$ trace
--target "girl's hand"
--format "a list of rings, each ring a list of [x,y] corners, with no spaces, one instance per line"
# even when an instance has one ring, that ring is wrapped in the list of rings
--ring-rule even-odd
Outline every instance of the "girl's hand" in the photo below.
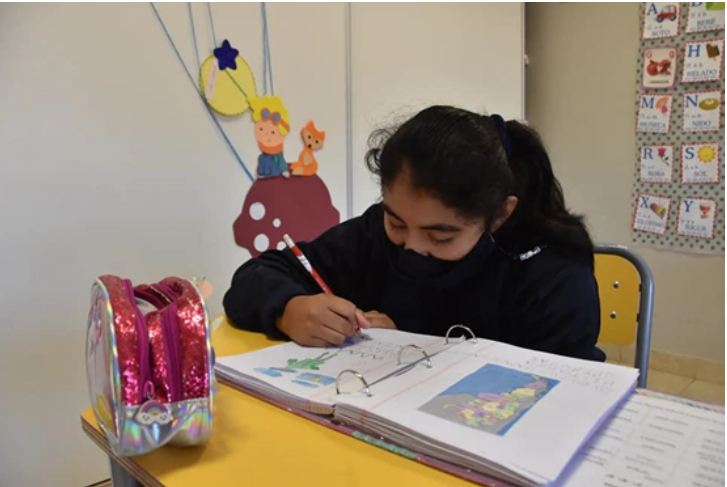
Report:
[[[363,313],[363,315],[370,324],[372,328],[397,329],[395,323],[385,314],[377,311],[374,310]]]
[[[313,296],[298,296],[291,299],[287,304],[282,315],[277,321],[276,327],[297,343],[304,346],[323,347],[334,345],[340,345],[349,337],[353,336],[359,328],[367,328],[371,326],[361,311],[350,301],[328,294],[320,294]]]

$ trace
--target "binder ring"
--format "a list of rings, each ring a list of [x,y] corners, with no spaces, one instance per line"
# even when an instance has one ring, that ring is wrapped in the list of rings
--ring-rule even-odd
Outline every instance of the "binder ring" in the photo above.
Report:
[[[344,374],[352,374],[361,381],[364,386],[366,393],[368,397],[373,397],[368,383],[362,374],[355,370],[347,369],[340,372],[337,377],[335,385],[336,387],[336,394],[340,395],[341,394],[339,386],[341,378]]]
[[[397,355],[397,365],[401,365],[401,357],[403,352],[408,348],[413,348],[419,351],[423,356],[426,362],[425,364],[428,368],[432,368],[432,365],[430,357],[426,351],[421,347],[417,345],[413,344],[409,344],[400,348],[400,349]]]
[[[468,327],[464,325],[460,324],[456,324],[456,325],[451,326],[448,330],[445,336],[446,343],[449,344],[450,342],[450,333],[455,329],[462,329],[469,333],[472,338],[474,344],[475,343],[477,342],[477,338],[473,331]]]

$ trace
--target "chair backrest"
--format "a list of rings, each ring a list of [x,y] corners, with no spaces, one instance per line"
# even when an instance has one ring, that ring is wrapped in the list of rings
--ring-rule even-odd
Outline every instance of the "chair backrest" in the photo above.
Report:
[[[640,372],[638,387],[646,387],[648,369],[651,329],[653,313],[654,287],[653,276],[647,264],[639,255],[625,247],[613,245],[597,245],[595,251],[595,275],[598,283],[601,306],[601,330],[598,342],[622,345],[627,345],[636,342],[635,366]]]

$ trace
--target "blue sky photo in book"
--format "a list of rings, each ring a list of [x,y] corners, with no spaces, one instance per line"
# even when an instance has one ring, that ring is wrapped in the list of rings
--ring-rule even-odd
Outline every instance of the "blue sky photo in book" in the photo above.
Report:
[[[512,427],[554,387],[559,383],[559,381],[493,364],[487,364],[448,388],[420,407],[419,410],[446,420],[503,437]]]

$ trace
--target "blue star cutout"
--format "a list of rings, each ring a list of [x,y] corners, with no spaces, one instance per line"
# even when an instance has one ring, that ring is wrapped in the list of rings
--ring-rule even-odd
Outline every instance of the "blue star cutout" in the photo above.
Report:
[[[218,66],[221,71],[229,68],[236,71],[236,58],[239,54],[239,50],[235,49],[230,45],[229,41],[225,39],[222,43],[221,47],[215,48],[213,52],[218,62]]]

